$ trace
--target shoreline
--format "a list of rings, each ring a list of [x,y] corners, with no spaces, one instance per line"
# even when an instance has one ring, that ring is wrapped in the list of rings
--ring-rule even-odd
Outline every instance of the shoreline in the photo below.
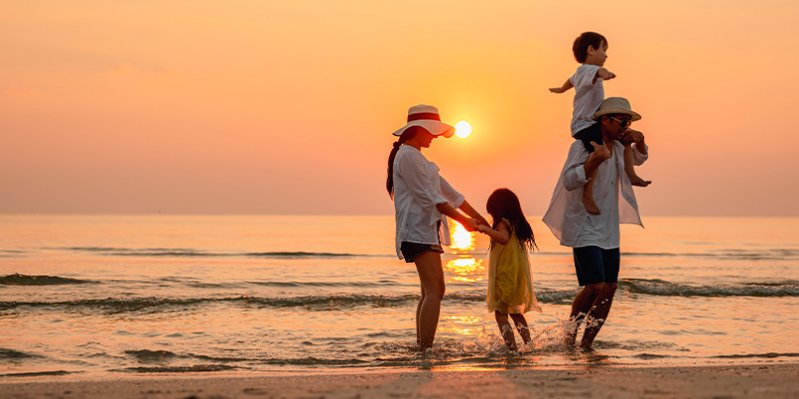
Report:
[[[763,398],[799,397],[799,363],[663,367],[634,367],[590,366],[562,369],[425,370],[381,370],[337,373],[291,372],[284,374],[238,374],[210,375],[199,373],[188,375],[136,375],[119,378],[72,378],[55,382],[52,377],[15,377],[9,380],[0,379],[0,398],[30,398],[53,397],[88,398],[217,398],[302,397],[349,398],[354,397],[467,397],[472,398],[541,396],[574,398],[591,396],[608,397],[730,397]]]

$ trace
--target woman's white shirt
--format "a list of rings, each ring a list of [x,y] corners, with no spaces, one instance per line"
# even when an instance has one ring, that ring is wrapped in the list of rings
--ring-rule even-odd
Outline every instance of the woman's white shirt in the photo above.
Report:
[[[393,169],[394,196],[396,228],[396,250],[399,258],[404,259],[399,246],[404,241],[425,244],[433,244],[450,245],[447,218],[439,212],[436,205],[443,203],[448,203],[455,208],[460,207],[464,200],[464,196],[453,188],[444,178],[439,175],[439,169],[435,163],[428,161],[420,151],[411,146],[402,144],[399,148],[394,160]]]

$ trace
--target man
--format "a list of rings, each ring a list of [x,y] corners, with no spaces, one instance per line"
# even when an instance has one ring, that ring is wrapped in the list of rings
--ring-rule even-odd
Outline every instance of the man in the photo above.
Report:
[[[604,100],[594,116],[597,120],[590,150],[579,140],[573,143],[547,212],[543,219],[562,245],[572,248],[578,282],[583,288],[574,299],[566,342],[570,346],[574,346],[577,332],[583,319],[588,319],[580,347],[589,351],[595,338],[608,316],[617,286],[620,260],[619,243],[619,223],[631,223],[642,225],[631,183],[625,172],[623,156],[625,145],[632,146],[634,165],[641,165],[648,158],[648,148],[641,132],[629,129],[630,123],[641,118],[624,98],[612,97]],[[587,213],[582,201],[582,192],[589,178],[594,172],[593,197],[601,212],[597,215]]]

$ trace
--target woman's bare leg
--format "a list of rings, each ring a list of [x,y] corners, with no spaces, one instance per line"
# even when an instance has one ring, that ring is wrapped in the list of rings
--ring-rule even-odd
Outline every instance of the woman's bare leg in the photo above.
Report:
[[[416,316],[416,329],[417,345],[421,345],[421,339],[419,323],[422,304],[425,298],[425,293],[424,286],[421,286],[421,297],[417,305]]]
[[[445,285],[440,254],[434,251],[428,251],[416,256],[414,260],[420,280],[424,295],[418,307],[417,321],[419,332],[420,349],[425,350],[431,347],[433,343],[438,324],[441,304],[445,290]]]

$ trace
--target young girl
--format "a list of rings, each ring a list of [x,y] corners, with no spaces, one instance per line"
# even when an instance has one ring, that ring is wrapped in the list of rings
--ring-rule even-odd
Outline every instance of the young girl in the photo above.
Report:
[[[517,351],[513,330],[508,321],[509,314],[525,344],[531,341],[529,329],[523,314],[531,310],[542,311],[535,297],[527,251],[535,247],[534,234],[522,211],[518,198],[512,191],[503,188],[494,191],[488,199],[486,207],[493,220],[492,228],[482,225],[478,226],[479,231],[491,237],[487,302],[489,310],[495,312],[495,317],[505,342],[511,351]]]

